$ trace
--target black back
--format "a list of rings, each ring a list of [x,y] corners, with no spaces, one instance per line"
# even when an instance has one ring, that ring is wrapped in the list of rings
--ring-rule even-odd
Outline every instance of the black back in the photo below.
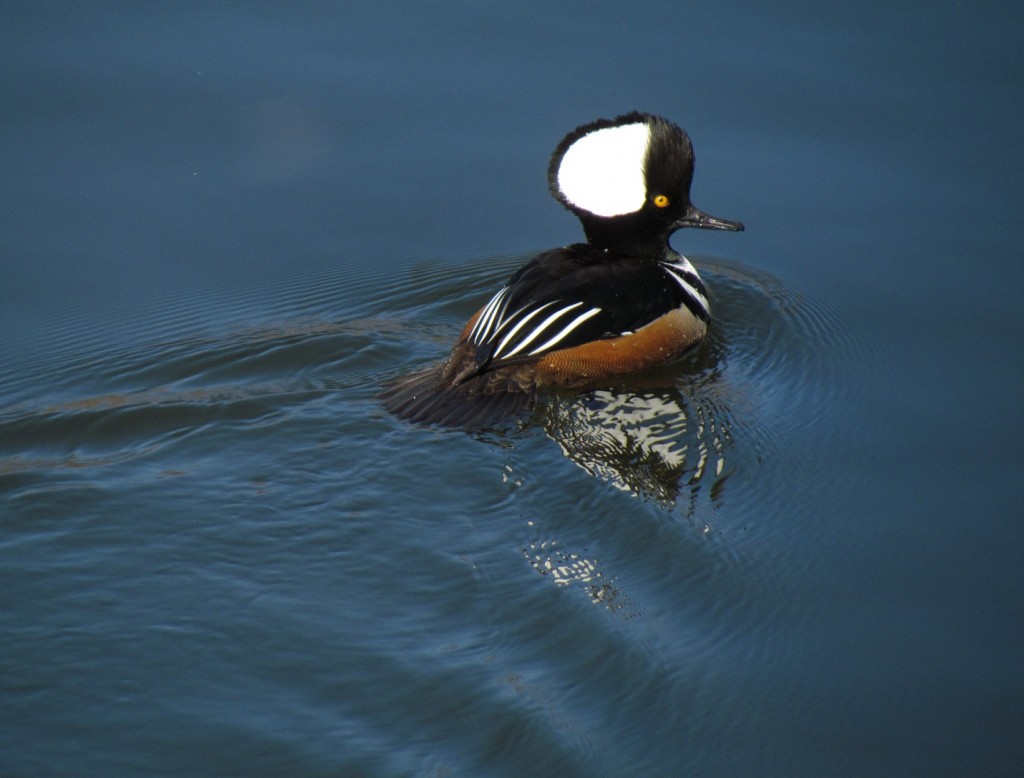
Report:
[[[632,332],[685,304],[700,318],[706,318],[705,310],[688,296],[657,259],[626,254],[612,249],[599,249],[587,244],[575,244],[541,253],[519,270],[509,281],[503,306],[504,318],[499,317],[494,326],[476,338],[478,368],[480,372],[537,358],[548,351],[575,347],[597,339],[615,337]],[[545,316],[539,314],[503,345],[504,337],[512,328],[517,312],[530,312],[547,303],[553,303],[550,309],[578,302],[581,306],[550,324],[546,331],[535,334],[531,345],[541,344],[564,328],[574,314],[596,308],[601,310],[574,328],[552,348],[538,353],[507,355],[540,325]],[[691,281],[702,294],[705,289],[694,273]],[[671,261],[672,255],[667,255],[664,261]]]

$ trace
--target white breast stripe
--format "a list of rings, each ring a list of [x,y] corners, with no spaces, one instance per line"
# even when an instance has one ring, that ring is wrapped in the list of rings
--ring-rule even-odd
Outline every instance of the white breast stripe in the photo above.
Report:
[[[703,309],[708,310],[707,300],[686,278],[681,275],[677,268],[666,264],[661,265],[682,288],[685,293],[700,304]]]
[[[523,349],[544,332],[551,323],[566,313],[582,305],[582,302],[577,302],[556,311],[550,315],[536,328],[525,337],[516,347],[506,354],[496,352],[496,356],[503,358],[511,357]]]
[[[688,280],[678,272],[672,266],[663,266],[664,268],[669,274],[686,292],[695,297],[701,297],[701,296]]]
[[[690,261],[684,256],[677,253],[672,261],[661,260],[662,264],[670,265],[678,270],[696,275],[696,270]]]
[[[559,333],[529,353],[528,356],[533,356],[550,348],[562,340],[579,325],[585,321],[601,312],[601,308],[592,308],[577,317],[571,322]]]

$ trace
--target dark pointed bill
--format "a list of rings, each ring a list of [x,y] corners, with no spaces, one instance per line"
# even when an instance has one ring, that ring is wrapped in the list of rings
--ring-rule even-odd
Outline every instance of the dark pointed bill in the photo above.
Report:
[[[733,231],[744,231],[744,226],[741,222],[723,219],[709,215],[690,205],[685,215],[675,223],[676,229],[686,227]]]

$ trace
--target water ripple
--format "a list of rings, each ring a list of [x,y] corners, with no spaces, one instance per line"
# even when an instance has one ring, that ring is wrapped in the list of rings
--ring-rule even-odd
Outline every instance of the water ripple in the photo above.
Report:
[[[466,318],[523,260],[512,256],[461,266],[425,262],[386,286],[375,272],[333,272],[211,305],[211,296],[177,299],[116,338],[55,321],[48,331],[54,347],[28,369],[4,374],[12,401],[0,411],[0,489],[22,516],[6,543],[38,547],[26,564],[43,568],[68,545],[93,542],[95,551],[68,554],[70,587],[101,598],[96,643],[134,624],[132,655],[148,656],[168,645],[215,654],[216,668],[257,693],[251,706],[209,710],[207,679],[184,672],[182,706],[202,709],[203,722],[240,721],[259,738],[307,709],[300,696],[334,693],[336,727],[357,739],[400,738],[425,763],[446,764],[429,749],[440,711],[470,710],[489,727],[460,741],[483,765],[511,755],[505,732],[514,731],[569,771],[582,764],[623,774],[644,768],[642,747],[627,753],[606,746],[600,734],[618,725],[616,744],[649,742],[642,715],[653,706],[673,734],[699,740],[701,701],[737,664],[755,666],[785,601],[762,596],[791,565],[787,531],[774,523],[796,487],[786,469],[806,467],[792,441],[820,417],[833,366],[848,346],[833,310],[815,308],[774,278],[707,257],[699,264],[712,294],[715,322],[706,344],[683,362],[588,393],[551,393],[522,428],[463,432],[415,429],[388,416],[373,399],[382,380],[444,356]],[[274,638],[282,675],[236,653],[223,625],[251,643]],[[288,675],[292,652],[305,655],[311,639],[323,668],[298,686]],[[300,697],[277,721],[266,716],[283,691]],[[395,735],[394,711],[403,710],[404,729]]]
[[[217,307],[217,319],[202,326],[202,315],[210,306],[209,297],[167,300],[140,327],[128,328],[120,344],[89,345],[90,332],[73,330],[73,321],[54,322],[49,333],[54,346],[49,359],[20,374],[5,376],[22,398],[0,411],[1,470],[8,473],[50,465],[77,468],[140,456],[216,423],[259,424],[282,417],[333,392],[352,390],[368,398],[385,376],[403,372],[444,355],[465,319],[523,258],[506,256],[461,266],[431,261],[415,266],[395,284],[381,285],[376,272],[330,272],[281,286],[267,299],[268,290],[243,291]],[[543,401],[529,426],[554,440],[563,454],[591,476],[691,518],[703,507],[720,507],[734,482],[757,478],[762,461],[795,456],[783,441],[814,422],[842,390],[832,371],[858,343],[833,309],[811,303],[769,275],[729,261],[704,257],[696,260],[709,286],[715,318],[709,337],[697,352],[678,364],[592,392],[552,394]],[[499,433],[490,440],[505,446],[511,439]]]
[[[841,315],[830,306],[813,303],[768,274],[723,259],[703,257],[696,260],[710,290],[714,321],[709,337],[696,352],[680,362],[642,376],[626,378],[604,389],[582,393],[551,393],[543,397],[531,423],[555,440],[565,455],[591,475],[637,495],[668,506],[679,505],[691,515],[698,500],[706,497],[712,505],[720,503],[727,481],[756,468],[763,459],[778,456],[792,434],[813,425],[843,390],[837,369],[859,345],[855,336],[841,325]],[[394,372],[405,372],[432,358],[442,358],[462,323],[489,290],[504,280],[510,263],[481,263],[458,271],[423,268],[387,302],[401,311],[388,338],[398,338],[395,349],[406,354]]]

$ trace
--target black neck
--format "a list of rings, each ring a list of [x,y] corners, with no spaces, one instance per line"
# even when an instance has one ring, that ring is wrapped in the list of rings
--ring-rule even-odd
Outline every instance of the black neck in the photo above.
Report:
[[[660,234],[659,230],[653,229],[642,213],[617,217],[613,219],[580,217],[588,242],[596,248],[613,250],[633,256],[657,258],[663,256],[668,249],[668,236]]]

